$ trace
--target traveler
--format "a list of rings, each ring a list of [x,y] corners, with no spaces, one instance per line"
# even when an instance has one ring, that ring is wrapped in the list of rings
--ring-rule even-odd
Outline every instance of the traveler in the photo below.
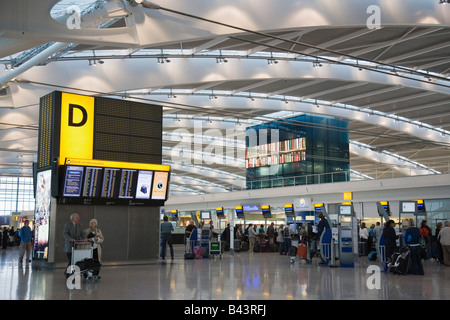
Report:
[[[425,242],[426,254],[425,258],[428,260],[431,258],[431,234],[432,236],[431,229],[428,227],[426,219],[421,222],[420,233]]]
[[[93,259],[98,261],[101,262],[101,256],[102,258],[101,251],[101,244],[103,243],[104,239],[103,235],[101,231],[98,227],[98,223],[96,219],[91,219],[89,223],[89,228],[86,229],[85,232],[87,239],[91,240],[92,242],[93,255]]]
[[[23,263],[23,257],[26,250],[26,263],[31,262],[30,258],[32,246],[32,232],[30,227],[29,226],[29,220],[25,220],[24,225],[21,229],[20,227],[19,235],[21,240],[19,256],[19,263]]]
[[[7,245],[9,240],[9,235],[8,231],[6,227],[3,228],[2,241],[2,249],[7,249]]]
[[[188,241],[193,230],[193,229],[197,229],[196,228],[194,220],[190,220],[189,225],[186,227],[185,232],[185,236],[184,238],[185,242],[185,246],[186,245]]]
[[[361,224],[360,235],[360,240],[362,243],[362,251],[361,255],[366,256],[367,256],[368,252],[368,245],[369,233],[365,223],[364,222]]]
[[[443,256],[443,261],[446,266],[450,266],[450,224],[447,220],[445,223],[445,227],[439,232],[438,239],[442,246]]]
[[[63,231],[63,236],[65,241],[64,246],[64,252],[66,253],[68,260],[68,266],[72,265],[72,247],[76,241],[86,240],[86,235],[80,223],[80,216],[76,213],[70,214],[70,221],[65,224]],[[67,277],[70,275],[65,272]]]
[[[415,227],[414,220],[410,218],[409,222],[409,226],[406,230],[403,236],[407,245],[410,249],[411,269],[409,272],[416,275],[424,275],[424,270],[421,262],[421,258],[420,251],[421,253],[420,238],[420,232],[419,228]]]
[[[283,235],[284,241],[283,246],[284,250],[283,251],[284,255],[286,255],[288,254],[291,247],[291,237],[290,224],[286,225],[283,231]]]
[[[168,221],[168,217],[166,216],[165,215],[163,219],[164,221],[161,225],[162,242],[161,257],[164,261],[166,253],[166,245],[168,244],[170,249],[171,259],[174,259],[174,253],[172,241],[172,231],[174,231],[174,229],[172,223]]]
[[[301,230],[300,228],[299,235],[301,240],[306,239],[307,239],[308,235],[308,231],[307,230],[306,225],[302,225]]]
[[[441,221],[436,224],[436,229],[435,233],[436,237],[436,248],[438,252],[437,261],[438,263],[443,264],[443,255],[442,246],[439,240],[439,234],[443,226]]]
[[[283,245],[284,241],[283,232],[284,225],[282,224],[281,224],[277,231],[277,242],[279,245],[279,253],[282,254],[284,250]]]
[[[248,233],[250,252],[253,253],[254,246],[256,241],[257,234],[256,229],[256,223],[255,225],[249,224]]]
[[[396,242],[397,236],[394,227],[395,227],[395,223],[393,220],[389,220],[386,224],[385,228],[383,230],[383,235],[385,239],[385,247],[386,257],[389,263],[391,261],[391,257],[392,255],[395,251],[397,246],[396,247]]]
[[[269,244],[272,245],[274,244],[275,237],[275,233],[274,222],[271,222],[271,223],[267,229],[267,235],[269,240]]]
[[[319,215],[319,222],[317,226],[318,230],[318,232],[317,236],[320,242],[321,235],[325,229],[330,229],[329,223],[328,222],[325,218],[322,212]]]

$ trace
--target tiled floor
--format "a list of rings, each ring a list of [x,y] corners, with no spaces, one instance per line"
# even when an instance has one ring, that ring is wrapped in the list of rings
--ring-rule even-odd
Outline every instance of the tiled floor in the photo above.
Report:
[[[425,276],[399,276],[382,272],[377,280],[377,274],[368,273],[368,267],[377,264],[369,263],[366,258],[361,258],[354,268],[334,268],[319,266],[315,258],[310,266],[301,261],[291,264],[288,257],[273,253],[258,253],[240,252],[231,257],[228,251],[221,258],[194,260],[183,260],[184,248],[177,246],[174,260],[156,261],[145,264],[121,265],[105,264],[101,271],[101,280],[92,284],[82,280],[80,288],[69,289],[61,267],[53,270],[34,268],[26,263],[22,266],[17,264],[18,248],[9,248],[0,252],[0,299],[7,300],[29,299],[34,300],[95,300],[100,299],[121,300],[272,300],[324,299],[405,300],[450,300],[450,268],[431,262],[424,262]],[[381,286],[373,288],[377,283]]]

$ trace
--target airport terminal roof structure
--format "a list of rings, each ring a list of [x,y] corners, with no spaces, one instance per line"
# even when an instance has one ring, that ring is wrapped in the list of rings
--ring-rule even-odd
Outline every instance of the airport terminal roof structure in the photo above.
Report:
[[[244,128],[269,121],[276,121],[308,113],[349,121],[351,179],[371,179],[447,173],[450,169],[450,8],[439,0],[359,0],[276,1],[272,0],[187,1],[97,0],[70,1],[66,0],[15,0],[0,3],[0,176],[32,176],[32,162],[37,160],[39,98],[55,90],[164,105],[163,163],[172,165],[172,195],[184,195],[245,189]]]

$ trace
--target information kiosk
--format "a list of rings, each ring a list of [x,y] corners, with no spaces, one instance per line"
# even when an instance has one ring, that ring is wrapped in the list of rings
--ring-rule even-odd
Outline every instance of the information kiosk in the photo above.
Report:
[[[339,206],[339,217],[340,225],[338,235],[339,233],[339,261],[341,267],[354,267],[355,255],[353,248],[354,248],[354,235],[356,223],[356,218],[354,212],[353,203],[346,203]]]

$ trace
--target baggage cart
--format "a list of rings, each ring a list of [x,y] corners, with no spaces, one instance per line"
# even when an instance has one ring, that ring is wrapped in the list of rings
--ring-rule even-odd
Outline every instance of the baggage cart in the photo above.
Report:
[[[220,259],[222,258],[221,241],[210,241],[209,244],[209,255],[211,255],[215,257],[217,255],[219,255]]]
[[[72,251],[71,266],[70,274],[74,274],[76,272],[73,266],[78,266],[80,270],[79,273],[84,276],[86,280],[91,282],[96,281],[101,278],[99,276],[100,266],[101,266],[99,262],[93,259],[92,241],[87,241],[82,240],[73,242]]]
[[[290,256],[290,263],[293,264],[298,261],[300,261],[305,260],[307,265],[312,263],[312,252],[313,254],[312,246],[310,241],[303,241],[298,245],[296,253],[294,256]]]

